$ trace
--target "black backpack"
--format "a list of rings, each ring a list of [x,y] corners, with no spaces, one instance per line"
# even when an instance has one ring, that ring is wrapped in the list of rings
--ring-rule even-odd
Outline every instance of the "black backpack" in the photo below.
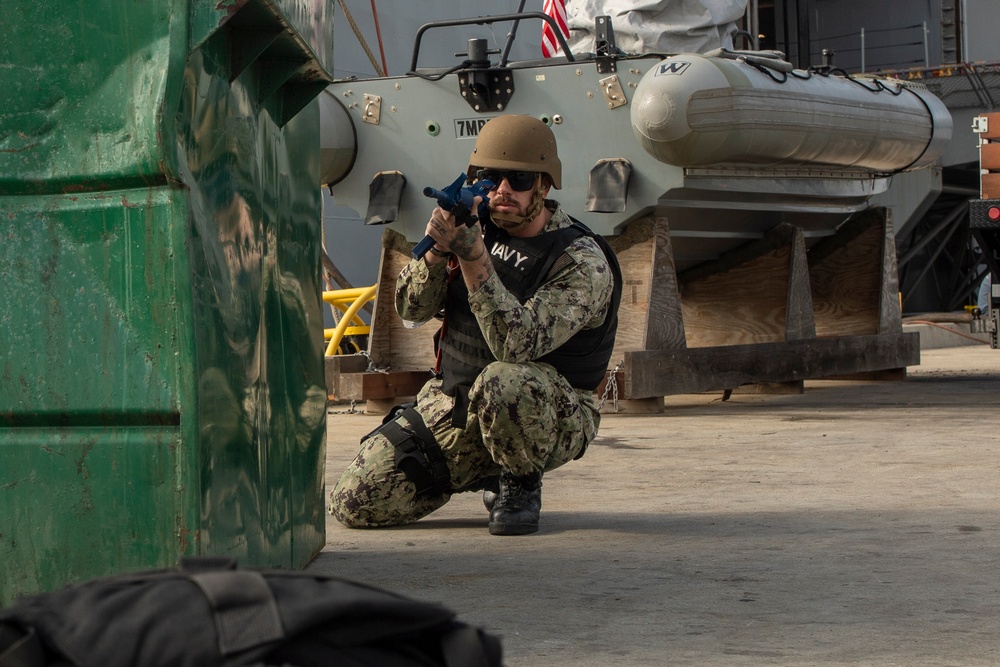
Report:
[[[457,620],[453,612],[442,606],[413,600],[384,590],[337,578],[294,571],[239,570],[230,560],[186,559],[178,569],[121,575],[89,581],[53,592],[23,597],[0,611],[0,667],[211,667],[240,665],[306,667],[334,665],[349,667],[492,667],[502,665],[500,639]]]

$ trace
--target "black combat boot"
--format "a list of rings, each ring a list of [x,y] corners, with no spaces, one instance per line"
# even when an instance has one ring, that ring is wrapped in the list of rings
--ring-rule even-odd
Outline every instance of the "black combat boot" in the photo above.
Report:
[[[499,475],[494,477],[490,478],[483,491],[483,502],[488,512],[492,512],[494,506],[497,498],[500,492],[500,479]]]
[[[494,535],[523,535],[537,532],[541,505],[541,472],[523,476],[516,476],[504,469],[500,477],[500,490],[490,513],[489,532]]]

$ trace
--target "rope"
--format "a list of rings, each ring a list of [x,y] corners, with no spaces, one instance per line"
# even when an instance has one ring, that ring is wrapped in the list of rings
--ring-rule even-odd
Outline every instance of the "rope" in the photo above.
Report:
[[[907,320],[905,324],[923,324],[937,327],[961,337],[969,339],[981,344],[989,345],[989,341],[985,341],[970,335],[955,330],[927,320]]]
[[[346,5],[344,0],[338,0],[338,3],[342,9],[347,20],[358,40],[360,45],[373,66],[378,77],[384,77],[385,74],[372,53]]]

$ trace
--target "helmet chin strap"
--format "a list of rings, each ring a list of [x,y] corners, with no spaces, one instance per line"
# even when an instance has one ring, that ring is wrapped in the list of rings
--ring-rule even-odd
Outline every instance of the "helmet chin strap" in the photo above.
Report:
[[[491,216],[494,221],[502,221],[512,223],[517,227],[531,221],[541,212],[544,206],[544,195],[540,186],[541,175],[539,174],[535,187],[532,201],[525,215],[520,215],[491,211]]]

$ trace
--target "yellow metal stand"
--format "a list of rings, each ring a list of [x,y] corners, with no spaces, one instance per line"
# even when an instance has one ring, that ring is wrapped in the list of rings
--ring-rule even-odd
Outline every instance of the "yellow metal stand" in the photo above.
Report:
[[[370,327],[356,313],[368,302],[374,300],[377,288],[377,284],[369,287],[324,291],[323,296],[324,301],[340,311],[342,315],[336,327],[331,329],[324,329],[324,339],[329,341],[324,355],[331,356],[344,353],[340,348],[342,339],[347,336],[369,335]],[[356,348],[354,352],[361,352]]]

